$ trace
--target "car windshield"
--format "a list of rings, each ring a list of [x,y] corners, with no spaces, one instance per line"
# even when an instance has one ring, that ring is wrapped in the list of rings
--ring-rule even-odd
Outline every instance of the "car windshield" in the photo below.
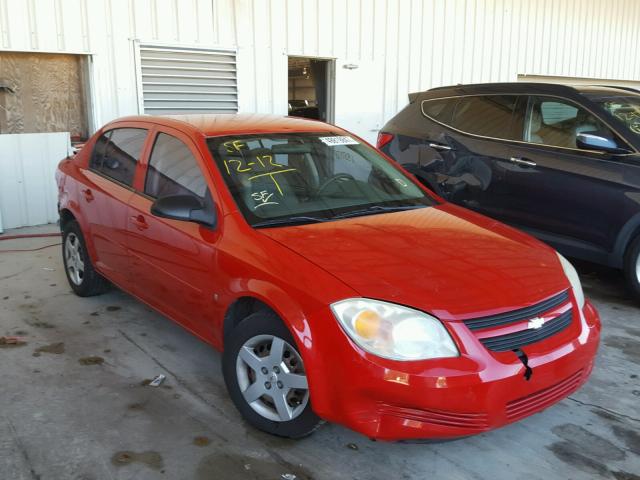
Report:
[[[589,95],[590,99],[602,106],[607,113],[623,122],[631,132],[640,137],[640,95],[600,95]]]
[[[249,223],[255,227],[263,227],[328,221],[347,217],[426,207],[435,204],[434,200],[428,196],[410,179],[372,148],[349,136],[333,135],[329,133],[288,133],[284,134],[250,135],[208,138],[208,146],[238,206]]]

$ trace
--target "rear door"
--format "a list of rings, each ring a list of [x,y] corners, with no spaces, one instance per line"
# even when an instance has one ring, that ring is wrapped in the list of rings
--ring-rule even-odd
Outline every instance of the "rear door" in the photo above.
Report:
[[[99,137],[94,147],[88,168],[83,171],[86,179],[80,193],[80,209],[84,213],[89,227],[87,232],[96,252],[96,266],[111,280],[124,287],[129,281],[129,260],[126,246],[127,214],[128,203],[133,193],[133,182],[135,173],[147,136],[147,130],[134,124],[108,130]]]
[[[214,296],[220,280],[215,274],[217,259],[216,245],[219,238],[219,229],[211,229],[192,222],[181,221],[157,217],[150,213],[151,206],[156,199],[169,195],[192,195],[203,201],[211,201],[211,193],[202,167],[205,160],[192,140],[182,132],[161,126],[155,135],[148,160],[143,163],[144,176],[138,191],[130,199],[127,217],[128,245],[131,256],[134,293],[141,298],[209,341],[214,337],[213,311],[215,307]]]
[[[616,154],[580,149],[576,144],[576,136],[583,132],[592,132],[614,139],[621,146],[628,146],[612,129],[593,113],[569,99],[547,96],[523,96],[518,108],[524,119],[519,143],[514,146],[509,155],[512,161],[504,180],[504,189],[510,199],[503,210],[502,219],[517,226],[525,228],[571,255],[584,257],[584,250],[598,256],[612,251],[617,236],[625,222],[637,212],[637,202],[627,194],[638,190],[629,169],[638,169],[638,155]]]

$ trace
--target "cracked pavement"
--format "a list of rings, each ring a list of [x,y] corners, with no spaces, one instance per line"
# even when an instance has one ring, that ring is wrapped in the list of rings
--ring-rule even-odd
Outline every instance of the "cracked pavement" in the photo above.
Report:
[[[220,354],[181,328],[117,289],[96,298],[78,298],[71,293],[62,269],[59,246],[33,252],[0,254],[0,335],[21,335],[27,345],[0,349],[0,479],[57,479],[281,479],[283,474],[293,474],[298,479],[544,479],[640,479],[640,305],[627,297],[620,273],[579,264],[586,294],[598,307],[604,324],[602,342],[594,372],[588,384],[569,398],[539,414],[496,431],[448,443],[414,444],[373,442],[338,425],[326,424],[310,437],[296,442],[263,435],[244,424],[227,396],[220,369]],[[55,243],[55,238],[0,241],[0,250],[34,248]],[[144,385],[158,373],[168,376],[160,388]],[[55,231],[55,225],[28,230],[36,232]]]

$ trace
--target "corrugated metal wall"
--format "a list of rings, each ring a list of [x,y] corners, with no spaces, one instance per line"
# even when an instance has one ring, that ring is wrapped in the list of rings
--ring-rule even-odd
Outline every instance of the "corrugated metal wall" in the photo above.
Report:
[[[640,76],[640,63],[634,59],[640,48],[640,2],[629,0],[373,0],[0,0],[0,49],[94,53],[97,124],[138,110],[133,39],[179,45],[238,47],[239,110],[287,113],[286,55],[337,57],[336,120],[371,138],[375,129],[406,103],[407,93],[440,85],[462,82],[515,81],[518,74],[552,75],[637,80]],[[355,71],[342,69],[345,62],[360,65]]]
[[[137,68],[134,51],[136,43],[207,48],[231,48],[237,52],[238,111],[287,114],[287,55],[336,58],[336,91],[335,122],[373,142],[378,129],[407,102],[407,93],[445,84],[498,81],[517,81],[520,75],[592,78],[639,81],[640,65],[636,58],[640,47],[640,0],[341,0],[0,0],[0,50],[16,51],[65,52],[91,55],[92,119],[97,127],[116,117],[137,113],[139,104]],[[23,157],[24,169],[39,168],[32,157]],[[6,161],[6,151],[0,150],[0,161]],[[356,69],[344,69],[344,64],[355,64]],[[3,202],[18,196],[4,195]]]

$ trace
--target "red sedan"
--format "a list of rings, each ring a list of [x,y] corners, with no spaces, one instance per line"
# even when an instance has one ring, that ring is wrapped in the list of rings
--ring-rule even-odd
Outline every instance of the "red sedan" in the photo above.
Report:
[[[323,419],[342,424],[374,439],[448,438],[479,433],[516,421],[552,405],[582,386],[591,372],[600,334],[599,314],[584,296],[575,268],[551,248],[514,229],[441,200],[368,143],[335,126],[309,120],[267,116],[203,115],[164,117],[131,117],[114,121],[98,131],[75,157],[62,160],[57,173],[64,262],[71,288],[80,296],[96,295],[114,283],[223,352],[223,373],[231,397],[244,418],[257,428],[280,436],[301,437],[313,431]]]

